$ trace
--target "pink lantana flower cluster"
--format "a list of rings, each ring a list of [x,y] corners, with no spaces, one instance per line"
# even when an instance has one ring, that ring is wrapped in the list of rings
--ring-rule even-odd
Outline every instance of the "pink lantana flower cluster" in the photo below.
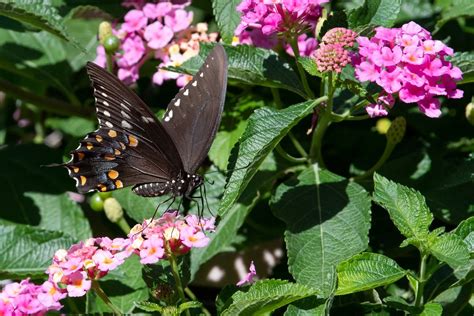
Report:
[[[290,38],[297,36],[299,50],[302,56],[308,56],[316,49],[317,43],[316,38],[307,36],[305,32],[309,31],[314,32],[315,27],[318,20],[321,15],[322,9],[321,4],[328,2],[330,0],[243,0],[237,7],[237,11],[241,12],[241,21],[234,33],[239,44],[248,44],[266,48],[275,48],[279,43],[279,39],[283,40],[282,44],[290,55],[295,54],[286,40],[285,36]]]
[[[62,299],[66,297],[66,294],[61,292],[61,291],[54,283],[47,281],[40,285],[36,285],[30,282],[29,279],[25,279],[18,283],[18,282],[7,284],[0,293],[0,315],[23,315],[27,314],[44,315],[49,310],[60,310],[63,306],[58,302]]]
[[[414,22],[410,22],[399,28],[389,28],[379,27],[375,29],[376,33],[372,38],[362,37],[356,38],[359,45],[358,55],[354,59],[356,77],[361,81],[367,81],[374,82],[384,90],[377,103],[367,107],[367,111],[370,116],[378,116],[387,115],[387,108],[393,106],[394,99],[393,95],[398,94],[399,99],[405,103],[417,103],[420,111],[429,117],[437,117],[441,116],[439,96],[444,96],[448,98],[459,98],[463,97],[463,92],[456,88],[456,81],[462,79],[462,73],[459,68],[453,66],[445,57],[453,55],[453,50],[438,40],[433,40],[429,32]]]
[[[171,255],[176,256],[186,254],[194,247],[198,248],[207,246],[209,239],[204,232],[215,232],[215,219],[211,217],[207,219],[191,215],[183,217],[176,211],[170,211],[165,213],[158,219],[144,221],[144,223],[136,225],[130,232],[128,238],[119,238],[111,239],[107,237],[92,238],[74,245],[67,249],[60,249],[55,252],[52,263],[45,272],[49,275],[48,281],[36,286],[27,279],[20,282],[7,284],[0,293],[0,315],[44,314],[49,310],[60,310],[62,306],[59,302],[67,296],[72,297],[84,296],[91,288],[93,281],[101,279],[111,271],[119,267],[129,257],[136,254],[141,258],[140,262],[144,264],[152,264],[162,259],[166,259]]]
[[[187,253],[194,247],[198,248],[207,246],[209,239],[205,234],[206,231],[213,232],[215,229],[214,218],[207,219],[199,218],[194,215],[189,215],[183,218],[175,211],[171,212],[166,212],[161,218],[150,221],[146,221],[142,224],[138,224],[132,228],[129,237],[132,242],[132,248],[141,258],[140,262],[144,264],[150,264],[155,263],[162,259],[166,259],[170,255],[182,255]]]
[[[164,80],[177,79],[180,86],[184,86],[189,80],[188,76],[178,74],[158,69],[165,66],[178,66],[191,57],[198,54],[199,46],[196,42],[216,40],[218,34],[207,34],[207,24],[203,23],[196,27],[191,25],[193,14],[185,10],[191,1],[161,1],[157,3],[145,3],[145,1],[124,1],[122,5],[133,8],[124,17],[124,21],[119,28],[113,31],[120,40],[120,46],[118,52],[114,54],[114,61],[118,69],[117,74],[118,78],[128,84],[138,81],[140,68],[149,58],[154,58],[160,61],[157,71],[153,78],[155,84],[161,85]],[[106,62],[106,53],[103,46],[98,46],[95,63],[105,68]]]
[[[132,254],[132,249],[129,247],[130,243],[129,239],[117,238],[112,240],[106,236],[101,238],[92,238],[74,245],[67,250],[63,249],[57,250],[53,258],[53,263],[49,267],[46,272],[49,276],[49,280],[59,288],[66,289],[68,296],[73,297],[83,296],[90,289],[92,280],[97,280],[105,276],[110,271],[115,269],[120,265]]]
[[[353,46],[357,35],[358,34],[349,29],[338,27],[330,30],[323,36],[321,46],[313,53],[317,67],[320,72],[335,72],[340,73],[345,66],[351,62],[350,52],[346,49]]]

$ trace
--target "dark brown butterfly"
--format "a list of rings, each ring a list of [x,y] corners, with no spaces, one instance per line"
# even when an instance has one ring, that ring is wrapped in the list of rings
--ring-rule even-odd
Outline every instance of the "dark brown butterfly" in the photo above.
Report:
[[[158,121],[154,114],[140,98],[117,78],[102,68],[92,63],[88,63],[86,68],[94,89],[99,129],[87,135],[80,143],[79,147],[71,153],[73,158],[66,165],[70,176],[75,179],[78,191],[83,193],[95,190],[105,192],[133,185],[133,192],[141,196],[149,197],[165,195],[190,197],[191,192],[203,183],[203,178],[195,173],[207,155],[220,123],[223,109],[227,83],[227,58],[222,45],[216,45],[193,78],[169,103],[162,122]]]

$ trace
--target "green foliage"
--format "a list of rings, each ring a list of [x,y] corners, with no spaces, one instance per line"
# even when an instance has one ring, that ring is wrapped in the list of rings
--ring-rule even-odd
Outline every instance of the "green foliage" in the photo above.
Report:
[[[361,253],[339,264],[337,268],[338,286],[336,293],[338,295],[342,295],[372,289],[381,286],[393,283],[403,277],[406,273],[395,261],[383,255],[372,253]]]
[[[318,287],[324,297],[329,297],[334,290],[335,271],[334,267],[341,262],[366,249],[368,244],[368,233],[370,226],[370,201],[366,191],[358,185],[319,167],[316,163],[307,168],[299,175],[280,185],[272,199],[272,208],[277,216],[286,223],[285,239],[287,246],[289,271],[297,282],[304,284]],[[300,255],[303,248],[306,255]]]
[[[236,10],[236,6],[242,1],[238,0],[212,0],[213,12],[222,38],[225,43],[230,44],[232,41],[234,35],[234,31],[240,21],[240,13]]]
[[[16,0],[14,1],[8,0],[0,4],[0,14],[19,21],[33,26],[46,31],[58,37],[71,42],[77,45],[67,32],[62,22],[62,18],[59,14],[56,8],[40,0]]]
[[[369,25],[374,25],[388,27],[392,27],[394,24],[400,11],[402,1],[398,0],[397,1],[385,0],[366,0],[362,6],[356,9],[350,10],[348,13],[348,23],[350,29],[362,29]]]
[[[277,309],[290,303],[306,297],[317,295],[318,291],[304,285],[292,283],[282,280],[272,280],[271,279],[257,282],[245,291],[239,291],[232,295],[227,301],[224,308],[220,312],[221,315],[265,315]]]
[[[232,84],[234,80],[238,83],[242,83],[250,85],[259,85],[267,87],[283,88],[296,93],[304,95],[304,92],[295,72],[273,51],[246,45],[233,46],[225,45],[229,65],[228,70],[228,77]],[[200,47],[199,56],[194,57],[187,61],[179,68],[169,68],[172,70],[193,74],[197,71],[214,45],[202,43]]]
[[[463,78],[460,84],[472,83],[474,80],[474,53],[472,52],[456,52],[450,59],[451,62],[456,66],[460,68],[463,73]]]
[[[300,104],[294,105],[282,110],[275,110],[268,108],[263,108],[258,110],[249,118],[247,126],[240,140],[235,148],[235,154],[237,158],[232,165],[233,172],[227,182],[226,190],[222,199],[219,210],[219,214],[224,215],[241,194],[264,159],[294,125],[300,120],[311,112],[316,103],[312,101],[308,101]],[[260,132],[265,129],[265,133]]]
[[[472,1],[466,0],[452,0],[449,5],[443,8],[442,15],[441,13],[442,18],[437,21],[436,26],[437,29],[441,28],[447,22],[452,19],[457,19],[463,17],[474,17],[474,5]]]
[[[20,225],[11,223],[4,221],[0,221],[0,249],[2,249],[2,256],[0,256],[0,276],[5,279],[8,278],[21,278],[29,276],[38,277],[44,276],[44,272],[51,263],[54,253],[59,249],[69,248],[76,240],[72,237],[64,233],[46,230],[25,225]]]

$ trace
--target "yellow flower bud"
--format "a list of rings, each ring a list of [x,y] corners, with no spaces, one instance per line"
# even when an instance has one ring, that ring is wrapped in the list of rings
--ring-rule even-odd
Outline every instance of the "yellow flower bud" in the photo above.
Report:
[[[110,221],[115,223],[119,221],[123,216],[123,210],[120,204],[116,199],[112,197],[113,198],[109,198],[104,201],[104,210],[107,217]]]
[[[106,38],[112,35],[112,27],[110,23],[106,21],[102,22],[101,22],[99,26],[98,36],[99,38],[99,42],[103,45]]]
[[[466,107],[465,111],[465,115],[468,121],[471,125],[474,125],[474,101],[471,101]]]
[[[377,120],[375,129],[376,129],[378,133],[383,135],[386,134],[389,129],[391,125],[391,121],[387,118],[382,118]]]

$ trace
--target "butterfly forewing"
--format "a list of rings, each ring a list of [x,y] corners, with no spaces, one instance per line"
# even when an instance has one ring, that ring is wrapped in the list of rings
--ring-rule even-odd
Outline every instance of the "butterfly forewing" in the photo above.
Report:
[[[216,45],[204,62],[193,78],[175,97],[169,104],[163,120],[163,125],[173,140],[181,156],[184,169],[187,173],[194,174],[196,170],[202,163],[206,157],[221,121],[221,115],[223,110],[227,84],[227,58],[224,49],[221,45]]]
[[[177,150],[170,137],[154,115],[138,96],[114,76],[95,64],[87,63],[87,70],[93,86],[99,125],[99,130],[86,136],[77,149],[72,152],[73,158],[66,166],[69,170],[71,176],[75,178],[79,192],[86,192],[96,189],[100,191],[108,191],[135,184],[164,181],[177,176],[183,167]]]

